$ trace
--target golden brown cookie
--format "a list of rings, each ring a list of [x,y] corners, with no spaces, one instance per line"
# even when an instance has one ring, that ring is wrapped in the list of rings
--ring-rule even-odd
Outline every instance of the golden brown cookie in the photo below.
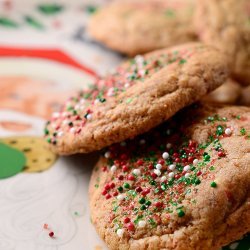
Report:
[[[182,108],[198,100],[224,82],[228,75],[227,58],[216,49],[209,46],[205,46],[199,43],[194,43],[161,50],[143,56],[138,56],[117,68],[114,73],[98,80],[85,91],[80,92],[76,96],[69,99],[59,113],[55,113],[45,129],[45,137],[50,144],[52,150],[60,154],[71,154],[79,152],[85,153],[98,150],[112,144],[145,132],[156,126],[169,118]]]
[[[194,29],[192,25],[192,19],[195,0],[125,0],[113,2],[95,13],[90,20],[89,27],[89,32],[94,39],[101,42],[110,48],[131,56],[138,54],[187,42],[196,40],[196,37]]]
[[[204,42],[213,45],[222,50],[228,53],[231,58],[232,66],[232,75],[240,82],[246,84],[250,84],[250,16],[250,4],[249,0],[240,0],[236,1],[234,0],[212,0],[206,1],[202,0],[198,0],[197,3],[195,23],[200,39]]]
[[[250,201],[250,108],[233,106],[223,107],[208,105],[203,107],[196,104],[183,110],[167,122],[144,135],[113,145],[106,149],[93,171],[89,188],[91,219],[97,231],[111,249],[118,250],[128,249],[133,250],[168,250],[216,250],[239,238],[250,230],[250,219],[249,215]]]
[[[239,97],[241,94],[241,88],[240,84],[235,81],[231,79],[228,79],[225,83],[218,88],[216,89],[208,95],[202,100],[204,100],[208,102],[212,102],[224,104],[235,104],[239,98]]]

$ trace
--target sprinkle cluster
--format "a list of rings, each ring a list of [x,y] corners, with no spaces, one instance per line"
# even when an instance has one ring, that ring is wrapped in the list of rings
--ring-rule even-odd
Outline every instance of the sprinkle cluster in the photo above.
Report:
[[[111,146],[103,153],[107,163],[101,168],[103,172],[109,172],[110,176],[103,187],[99,187],[99,179],[96,180],[95,188],[102,188],[101,193],[104,199],[112,201],[112,211],[110,211],[110,223],[113,223],[114,229],[119,237],[123,237],[124,233],[131,234],[143,227],[154,228],[161,224],[167,224],[172,215],[181,218],[186,216],[186,208],[182,202],[195,203],[195,199],[191,197],[191,193],[197,191],[197,186],[205,179],[209,180],[210,188],[217,188],[218,184],[213,173],[215,169],[214,163],[227,155],[220,142],[221,138],[228,137],[233,134],[233,128],[226,126],[227,118],[216,115],[207,118],[204,122],[205,124],[210,123],[213,131],[207,140],[203,144],[199,144],[195,141],[189,138],[185,133],[185,128],[174,120],[142,136],[138,137],[134,140],[130,140]],[[209,147],[209,150],[204,151]]]
[[[191,56],[195,48],[191,47],[192,48],[180,51],[164,52],[166,53],[152,55],[143,57],[139,55],[125,64],[117,68],[115,72],[106,76],[105,78],[99,78],[85,90],[81,91],[74,97],[69,98],[62,108],[61,112],[57,112],[53,113],[51,120],[47,122],[44,132],[47,142],[56,145],[59,137],[60,139],[64,134],[69,132],[74,135],[80,134],[84,126],[94,118],[98,106],[104,104],[108,98],[112,98],[117,96],[124,91],[135,84],[141,84],[154,73],[166,66],[175,63],[182,65],[186,63],[188,58]],[[134,98],[130,98],[128,100],[124,100],[128,105]]]

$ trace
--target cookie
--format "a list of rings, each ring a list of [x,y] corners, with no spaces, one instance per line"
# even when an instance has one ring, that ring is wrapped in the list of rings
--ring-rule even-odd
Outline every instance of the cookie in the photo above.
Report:
[[[227,76],[227,59],[224,55],[214,48],[197,43],[160,50],[143,56],[138,56],[117,68],[114,73],[103,78],[97,80],[95,84],[90,86],[88,90],[81,92],[67,101],[60,113],[55,113],[45,129],[45,137],[51,146],[51,149],[60,154],[71,154],[79,152],[85,153],[101,149],[112,144],[145,132],[156,126],[173,115],[182,108],[196,101],[206,94],[214,89],[224,82]]]
[[[131,56],[183,43],[196,40],[195,32],[193,28],[192,21],[195,1],[191,0],[126,0],[113,2],[99,10],[94,14],[90,20],[88,30],[90,35],[95,39],[112,49]]]
[[[247,106],[250,106],[250,86],[246,86],[248,87],[242,88],[241,94],[239,98],[239,104]]]
[[[37,137],[32,137],[26,136],[24,137],[11,137],[1,138],[0,141],[1,142],[17,150],[21,153],[23,153],[26,159],[26,161],[24,169],[25,172],[40,172],[48,169],[53,165],[56,160],[57,156],[49,150],[47,149],[47,145],[43,138]]]
[[[239,97],[241,94],[241,85],[235,81],[231,79],[228,79],[225,83],[215,90],[205,97],[204,100],[208,102],[212,102],[226,104],[235,104],[239,98]]]
[[[153,250],[162,249],[189,250],[206,250],[217,249],[241,237],[250,230],[250,219],[249,215],[250,199],[250,108],[233,106],[223,107],[209,105],[201,106],[196,105],[186,108],[167,122],[144,135],[113,145],[106,149],[93,171],[89,188],[91,219],[97,231],[111,249],[118,250],[128,249]]]
[[[231,58],[232,68],[232,76],[242,83],[248,85],[250,84],[250,24],[250,4],[249,0],[241,0],[237,1],[231,0],[212,0],[210,1],[198,0],[197,5],[195,19],[195,25],[200,38],[205,43],[213,45],[222,50],[228,53]]]

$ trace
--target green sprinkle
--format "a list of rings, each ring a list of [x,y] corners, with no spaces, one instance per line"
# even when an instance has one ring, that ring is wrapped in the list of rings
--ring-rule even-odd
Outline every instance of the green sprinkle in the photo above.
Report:
[[[210,155],[209,155],[206,153],[204,153],[203,158],[205,162],[210,161]]]
[[[99,184],[95,184],[95,188],[99,188]]]
[[[130,187],[129,183],[124,183],[123,187],[127,189],[131,188]]]
[[[144,204],[146,201],[144,197],[143,196],[140,200],[139,198],[139,202],[140,204]]]
[[[208,169],[212,171],[216,169],[214,168],[216,167],[212,166]]]
[[[181,59],[179,62],[179,64],[183,64],[187,62],[185,59]]]
[[[145,205],[146,203],[146,206],[150,206],[152,203],[150,201],[146,201]]]
[[[126,101],[126,103],[131,103],[133,99],[134,98],[128,98]]]
[[[161,184],[161,188],[164,192],[167,188],[167,187],[166,183],[163,183]]]
[[[124,191],[123,190],[123,187],[121,186],[116,189],[120,192]]]
[[[51,138],[48,138],[47,141],[49,143],[51,143]]]
[[[216,135],[219,136],[223,134],[224,132],[224,128],[220,125],[218,125],[216,129]]]
[[[199,185],[201,182],[199,178],[196,178],[194,181],[195,186],[196,185]]]
[[[214,182],[211,182],[210,186],[214,188],[217,187],[217,186],[216,182],[212,181]]]
[[[246,129],[244,128],[243,127],[240,131],[241,135],[246,135]]]
[[[49,134],[49,131],[46,127],[44,130],[44,134],[47,135]]]
[[[177,211],[178,217],[182,217],[185,216],[185,212],[181,209],[180,209]]]
[[[175,15],[175,14],[174,10],[170,9],[168,9],[165,11],[165,15],[168,17],[174,17]]]
[[[146,210],[147,207],[144,205],[143,204],[140,208],[140,210]]]
[[[240,120],[242,118],[240,117],[242,116],[238,115],[237,114],[236,119]]]
[[[151,182],[150,180],[150,185],[156,185],[156,183],[153,179]]]

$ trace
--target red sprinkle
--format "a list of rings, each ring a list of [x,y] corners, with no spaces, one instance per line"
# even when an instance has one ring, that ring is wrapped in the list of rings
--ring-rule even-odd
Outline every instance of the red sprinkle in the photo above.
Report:
[[[110,194],[106,194],[105,198],[106,196],[106,199],[110,199],[111,197],[111,195]]]
[[[127,225],[127,229],[130,231],[134,231],[135,229],[135,227],[133,223],[131,222]]]
[[[136,187],[135,191],[139,193],[142,192],[142,188],[140,187]]]
[[[143,165],[144,161],[141,159],[140,158],[137,162],[138,167],[139,166]]]
[[[122,168],[123,172],[127,172],[129,170],[127,166],[125,165],[123,165]]]
[[[115,185],[116,184],[112,183],[109,185],[112,190],[115,186]]]
[[[128,175],[127,179],[131,181],[134,181],[135,179],[136,178],[132,175]]]
[[[124,223],[129,223],[130,222],[130,218],[126,217],[124,219]]]
[[[102,195],[106,195],[107,194],[107,190],[104,189],[102,192]]]
[[[52,239],[54,236],[54,232],[51,231],[49,234],[49,235]]]

